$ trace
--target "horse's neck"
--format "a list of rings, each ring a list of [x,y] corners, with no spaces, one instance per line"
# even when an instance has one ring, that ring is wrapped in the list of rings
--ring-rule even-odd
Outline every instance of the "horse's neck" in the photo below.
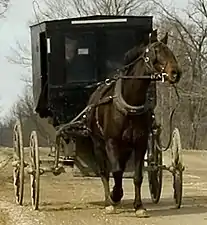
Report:
[[[149,80],[144,80],[138,79],[134,78],[136,79],[129,79],[123,80],[122,89],[122,94],[124,99],[128,104],[133,105],[140,105],[145,103],[147,90],[149,86],[150,82]],[[136,64],[129,73],[128,75],[131,76],[142,76],[144,75],[146,71],[145,66],[143,61],[142,60]]]

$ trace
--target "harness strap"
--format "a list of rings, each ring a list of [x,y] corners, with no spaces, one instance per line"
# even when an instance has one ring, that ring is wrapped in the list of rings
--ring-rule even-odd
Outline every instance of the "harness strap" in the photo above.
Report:
[[[122,95],[122,79],[119,79],[116,83],[114,93],[115,91],[116,97],[114,100],[114,103],[116,107],[122,114],[126,116],[129,115],[140,115],[146,112],[148,109],[149,108],[147,103],[146,101],[143,105],[137,106],[132,106],[128,104],[127,103],[124,99]]]
[[[104,132],[102,126],[100,125],[99,118],[99,113],[98,109],[99,111],[99,106],[104,104],[108,104],[108,103],[112,102],[115,97],[116,96],[109,96],[105,98],[101,101],[94,107],[96,107],[95,112],[95,114],[96,124],[98,128],[101,133],[102,136],[104,136]]]

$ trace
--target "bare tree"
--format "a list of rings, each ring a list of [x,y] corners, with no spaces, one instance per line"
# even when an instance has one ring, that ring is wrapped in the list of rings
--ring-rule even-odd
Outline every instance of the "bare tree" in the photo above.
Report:
[[[43,0],[47,10],[41,10],[39,6],[38,8],[44,18],[50,19],[59,18],[66,18],[76,16],[101,15],[147,15],[154,10],[154,6],[147,1],[143,0]]]
[[[16,64],[21,66],[24,70],[22,71],[26,71],[26,74],[22,74],[21,80],[24,81],[26,86],[32,87],[32,79],[31,74],[32,70],[31,66],[32,62],[30,46],[30,45],[29,41],[26,45],[25,43],[22,44],[18,41],[16,41],[16,47],[13,47],[11,48],[12,54],[11,56],[7,56],[7,60],[12,64]]]
[[[9,5],[10,0],[0,0],[0,17],[2,17],[6,11]]]
[[[52,130],[50,125],[45,122],[48,122],[44,120],[39,117],[34,111],[34,104],[32,95],[31,91],[32,92],[30,88],[25,88],[25,90],[23,94],[19,99],[17,103],[13,106],[12,113],[12,118],[17,118],[21,120],[24,127],[25,133],[27,133],[25,138],[28,138],[28,133],[30,133],[32,129],[33,129],[37,130],[40,137],[41,138],[40,143],[40,145],[42,141],[44,144],[48,142],[48,138],[49,136],[52,141],[54,134],[54,130],[53,128]]]
[[[185,111],[185,115],[188,115],[188,122],[182,113],[180,115],[185,121],[184,125],[185,129],[184,131],[190,131],[186,137],[189,141],[189,147],[194,149],[199,147],[202,141],[205,141],[206,135],[206,129],[205,129],[207,121],[207,109],[206,111],[207,101],[206,89],[207,81],[207,23],[206,25],[207,17],[207,4],[206,0],[194,0],[189,5],[189,9],[185,11],[185,16],[189,19],[187,20],[182,19],[176,11],[168,8],[161,2],[154,0],[153,2],[158,6],[161,23],[165,30],[169,30],[171,34],[173,42],[171,44],[174,50],[176,50],[178,54],[178,58],[183,68],[183,78],[181,82],[180,90],[184,99],[181,111]],[[189,123],[189,127],[185,125]]]

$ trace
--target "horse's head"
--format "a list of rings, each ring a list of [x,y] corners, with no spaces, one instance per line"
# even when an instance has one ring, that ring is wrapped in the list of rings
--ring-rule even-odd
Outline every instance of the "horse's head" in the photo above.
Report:
[[[148,57],[156,71],[159,73],[166,73],[167,75],[167,79],[171,84],[179,82],[182,73],[177,61],[172,51],[168,48],[167,44],[168,38],[168,33],[166,33],[165,37],[159,41],[158,42],[157,35],[157,30],[154,30],[151,34],[149,40],[149,44],[146,50],[145,57]]]

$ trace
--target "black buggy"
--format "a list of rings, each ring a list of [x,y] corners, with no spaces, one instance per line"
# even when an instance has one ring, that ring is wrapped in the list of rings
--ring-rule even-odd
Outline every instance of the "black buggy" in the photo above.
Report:
[[[30,162],[25,162],[24,157],[24,147],[22,137],[22,130],[20,121],[17,121],[14,127],[14,159],[13,163],[14,171],[14,183],[16,202],[21,205],[23,204],[24,182],[24,170],[27,166],[27,171],[31,178],[31,198],[34,209],[38,209],[39,201],[39,195],[40,175],[46,172],[52,172],[55,176],[63,172],[66,166],[73,166],[79,169],[84,176],[99,176],[96,172],[96,165],[93,159],[92,143],[88,134],[88,131],[83,122],[89,98],[92,93],[100,84],[108,82],[124,64],[124,56],[126,52],[134,46],[140,44],[149,37],[149,35],[152,30],[152,17],[118,16],[93,16],[42,22],[31,27],[32,57],[33,81],[33,93],[35,105],[35,110],[41,118],[48,118],[48,120],[56,129],[56,144],[53,161],[55,166],[49,167],[43,167],[44,160],[40,158],[37,135],[36,131],[32,132],[30,138]],[[155,204],[159,202],[162,186],[162,170],[169,170],[173,175],[174,198],[177,209],[181,206],[182,192],[182,176],[183,168],[181,156],[181,147],[179,131],[176,127],[172,134],[172,143],[170,149],[172,153],[172,163],[168,166],[162,164],[162,150],[160,147],[160,127],[153,118],[154,123],[151,128],[145,168],[148,172],[149,188],[152,200]],[[151,81],[151,85],[148,91],[148,100],[151,104],[152,116],[154,118],[153,112],[156,105],[156,83]],[[130,177],[133,170],[132,163],[129,162],[125,174]],[[72,143],[71,148],[64,147]]]

